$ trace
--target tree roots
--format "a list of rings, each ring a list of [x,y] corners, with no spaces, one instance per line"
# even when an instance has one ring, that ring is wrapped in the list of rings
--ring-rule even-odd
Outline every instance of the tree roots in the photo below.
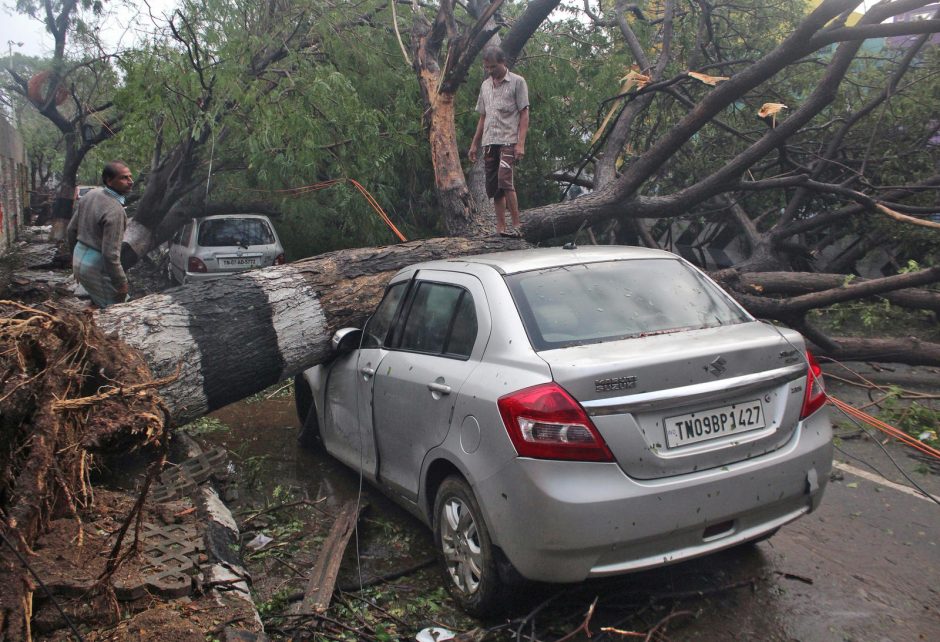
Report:
[[[76,545],[82,545],[81,512],[94,501],[88,476],[96,453],[128,452],[139,447],[163,443],[167,433],[168,417],[155,391],[157,384],[143,359],[117,339],[107,336],[95,326],[89,313],[46,304],[33,307],[10,301],[0,301],[0,500],[0,529],[8,545],[0,544],[0,638],[29,640],[32,596],[36,586],[10,546],[28,561],[38,536],[54,518],[72,517],[80,527]],[[118,560],[118,550],[113,550],[111,559]]]

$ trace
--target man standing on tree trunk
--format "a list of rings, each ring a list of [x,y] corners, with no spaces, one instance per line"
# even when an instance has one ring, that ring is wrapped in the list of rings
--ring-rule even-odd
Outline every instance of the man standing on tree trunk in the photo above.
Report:
[[[481,87],[476,109],[480,116],[468,156],[475,164],[482,143],[487,195],[494,199],[497,232],[507,236],[520,236],[519,228],[520,224],[518,202],[513,181],[513,166],[521,161],[525,153],[525,140],[529,123],[529,102],[526,82],[524,78],[509,71],[506,65],[504,52],[499,47],[491,46],[484,50],[482,56],[484,69],[488,75]],[[513,228],[506,228],[505,212],[508,207]]]
[[[91,191],[82,197],[67,229],[67,236],[73,259],[73,271],[76,279],[89,294],[95,306],[102,308],[126,301],[128,293],[128,281],[120,260],[122,243],[127,221],[124,205],[125,197],[131,190],[133,183],[131,172],[125,163],[118,161],[111,161],[104,166],[102,173],[103,187]]]

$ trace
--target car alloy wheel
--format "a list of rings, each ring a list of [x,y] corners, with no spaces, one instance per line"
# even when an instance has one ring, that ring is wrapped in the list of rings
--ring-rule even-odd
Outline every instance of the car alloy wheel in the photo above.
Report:
[[[444,504],[441,519],[441,542],[447,568],[452,580],[462,592],[472,593],[478,590],[481,577],[482,554],[477,527],[470,509],[457,497],[450,497]]]
[[[495,564],[491,541],[481,512],[469,485],[461,477],[451,476],[444,480],[437,493],[435,504],[435,539],[443,561],[446,579],[451,593],[465,611],[472,615],[482,616],[494,613],[501,604],[502,585]]]

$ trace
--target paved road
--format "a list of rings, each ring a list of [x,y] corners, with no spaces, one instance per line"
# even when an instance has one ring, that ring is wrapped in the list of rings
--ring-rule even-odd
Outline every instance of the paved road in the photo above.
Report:
[[[773,539],[767,552],[769,560],[778,570],[812,579],[812,586],[779,575],[776,585],[784,589],[777,598],[781,627],[791,638],[804,640],[940,640],[940,507],[931,501],[904,493],[846,471],[842,479],[831,482],[824,504],[819,511],[786,529]]]
[[[667,583],[674,592],[684,584],[709,592],[759,577],[752,587],[719,590],[702,598],[672,603],[671,608],[701,612],[668,633],[670,640],[724,640],[877,641],[940,640],[940,506],[913,489],[905,474],[929,493],[940,499],[940,475],[928,473],[923,463],[909,456],[910,451],[872,430],[873,438],[861,432],[833,409],[838,436],[835,468],[822,507],[815,513],[781,530],[774,538],[755,547],[696,561],[677,571],[663,570],[647,577],[648,584]],[[936,392],[940,385],[940,375],[935,370],[902,368],[885,374],[909,388]],[[857,405],[868,401],[868,391],[829,380],[829,390],[834,395]],[[869,368],[865,376],[876,376]]]
[[[596,596],[599,604],[592,623],[593,637],[577,636],[570,640],[632,640],[616,634],[599,635],[601,625],[646,632],[672,614],[688,612],[669,621],[664,638],[675,642],[740,640],[821,642],[850,640],[856,642],[940,640],[940,506],[908,490],[910,485],[873,439],[844,424],[837,442],[838,465],[820,510],[784,528],[769,541],[682,564],[611,580],[587,583],[574,588],[544,587],[514,609],[510,617],[523,617],[545,598],[563,590],[535,619],[538,640],[554,640],[573,628]],[[268,453],[275,468],[271,482],[308,487],[314,497],[354,491],[356,477],[324,456],[300,452],[294,446],[295,425],[289,400],[273,400],[258,405],[237,404],[219,413],[234,428],[226,437],[246,454]],[[940,498],[940,475],[924,473],[924,464],[908,456],[908,449],[889,442],[886,447],[907,475]],[[422,526],[401,511],[373,498],[374,518],[390,520],[406,531],[413,530],[418,543],[430,541]],[[867,401],[867,392],[830,381],[830,390],[839,397],[855,403]],[[925,383],[937,390],[940,374],[928,371],[904,384]],[[363,541],[364,559],[369,549],[382,543]],[[883,482],[871,469],[875,469],[895,485]]]

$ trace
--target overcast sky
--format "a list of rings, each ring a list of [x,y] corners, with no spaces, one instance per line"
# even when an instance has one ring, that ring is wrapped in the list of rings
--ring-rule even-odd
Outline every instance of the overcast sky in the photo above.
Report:
[[[46,32],[42,23],[13,10],[13,0],[0,0],[0,56],[5,62],[12,51],[32,56],[51,56],[54,43],[52,37]],[[130,9],[123,3],[105,1],[105,8],[107,15],[103,23],[105,25],[104,38],[110,48],[130,47],[138,38],[139,30],[144,29],[151,25],[144,2],[128,4],[137,5],[140,9]],[[176,4],[176,0],[148,0],[154,14],[158,16],[171,10]]]
[[[43,26],[40,22],[15,12],[12,8],[13,0],[0,0],[0,57],[5,60],[12,51],[34,56],[47,56],[52,54],[53,42],[51,36],[46,33]],[[144,15],[135,15],[136,11],[128,8],[123,3],[106,2],[105,7],[113,7],[106,21],[105,40],[111,48],[120,45],[127,48],[137,40],[137,29],[146,29],[149,23],[144,2],[128,4],[139,6]],[[176,0],[148,0],[155,16],[172,9],[176,5]],[[866,6],[874,4],[877,0],[866,0],[862,4]]]

